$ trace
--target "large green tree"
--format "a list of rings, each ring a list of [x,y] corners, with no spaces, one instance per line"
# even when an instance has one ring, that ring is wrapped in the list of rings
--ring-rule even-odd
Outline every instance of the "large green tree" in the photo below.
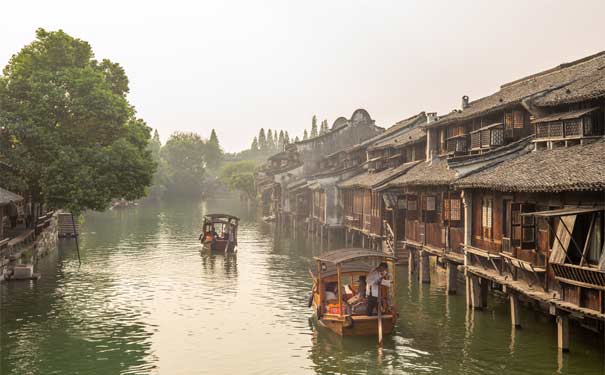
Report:
[[[137,199],[143,196],[151,182],[155,166],[147,145],[150,138],[150,128],[141,120],[136,118],[134,109],[127,100],[128,79],[122,67],[108,60],[96,61],[90,44],[60,31],[49,32],[38,28],[35,40],[12,57],[0,77],[0,125],[4,128],[3,141],[7,146],[3,155],[3,163],[9,166],[10,173],[0,173],[0,183],[9,187],[18,186],[30,193],[34,201],[45,203],[54,208],[65,208],[77,212],[88,209],[105,209],[113,198]]]
[[[201,194],[203,185],[206,162],[205,157],[206,143],[197,133],[191,133],[175,132],[162,148],[161,156],[165,163],[170,175],[167,192],[173,195],[184,195],[193,196]]]

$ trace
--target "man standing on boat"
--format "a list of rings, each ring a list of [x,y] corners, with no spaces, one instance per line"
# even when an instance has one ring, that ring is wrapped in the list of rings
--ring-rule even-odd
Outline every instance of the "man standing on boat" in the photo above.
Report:
[[[382,280],[388,272],[388,268],[386,263],[381,263],[369,273],[366,279],[367,285],[367,316],[374,316],[374,308],[380,308],[378,302],[379,290]]]

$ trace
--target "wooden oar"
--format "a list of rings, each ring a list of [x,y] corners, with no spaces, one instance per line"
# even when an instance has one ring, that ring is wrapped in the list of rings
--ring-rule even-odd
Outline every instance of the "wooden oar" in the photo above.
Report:
[[[378,324],[378,344],[380,348],[382,348],[383,340],[382,327],[382,323],[381,302],[381,283],[379,283],[378,290],[377,302],[378,302],[377,310]]]

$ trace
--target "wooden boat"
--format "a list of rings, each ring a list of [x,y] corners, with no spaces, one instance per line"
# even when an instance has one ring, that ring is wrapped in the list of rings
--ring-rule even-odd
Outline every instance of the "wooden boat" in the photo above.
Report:
[[[379,343],[382,344],[382,335],[392,332],[397,316],[395,301],[395,278],[394,267],[395,257],[372,250],[356,248],[346,248],[328,252],[316,257],[317,267],[316,273],[311,272],[313,280],[312,296],[310,302],[313,306],[315,316],[319,324],[342,336],[359,336],[378,335]],[[363,280],[374,270],[378,270],[379,264],[386,268],[379,280],[377,296],[379,306],[368,315],[367,300],[359,293],[361,288],[365,290]]]
[[[199,237],[199,239],[205,250],[229,252],[227,251],[237,251],[237,231],[240,218],[227,214],[208,214],[204,216],[202,232]]]

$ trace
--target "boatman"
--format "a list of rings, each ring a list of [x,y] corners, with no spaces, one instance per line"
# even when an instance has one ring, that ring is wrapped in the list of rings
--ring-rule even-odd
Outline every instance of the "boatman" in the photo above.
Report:
[[[370,316],[376,315],[374,313],[374,309],[379,307],[378,301],[379,291],[380,286],[383,278],[387,275],[388,271],[387,263],[381,263],[369,273],[366,279],[367,285],[367,315]]]

